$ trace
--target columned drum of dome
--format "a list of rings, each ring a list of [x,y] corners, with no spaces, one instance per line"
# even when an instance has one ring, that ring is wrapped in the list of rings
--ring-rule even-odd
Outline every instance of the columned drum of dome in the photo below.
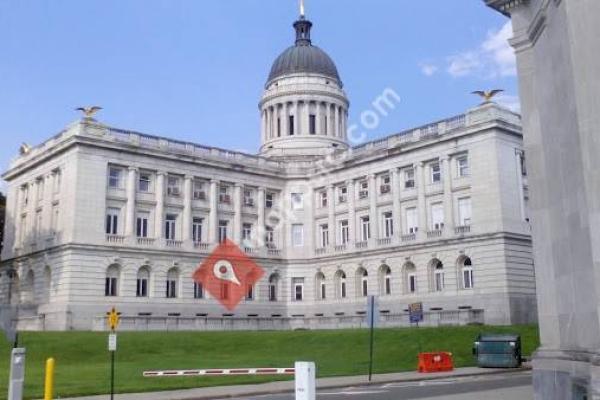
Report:
[[[313,24],[302,15],[293,25],[296,32],[296,43],[284,51],[273,63],[260,104],[261,118],[261,154],[270,157],[317,157],[326,155],[335,150],[343,150],[348,148],[346,134],[349,103],[335,63],[323,50],[312,44],[311,31]]]

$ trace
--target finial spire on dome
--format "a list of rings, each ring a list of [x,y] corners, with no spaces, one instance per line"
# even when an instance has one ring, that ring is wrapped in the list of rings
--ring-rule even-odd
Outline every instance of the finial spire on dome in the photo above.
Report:
[[[304,0],[299,0],[300,2],[300,16],[303,20],[305,17],[305,7]]]
[[[300,8],[300,16],[299,20],[294,23],[294,27],[296,31],[296,46],[311,46],[311,37],[310,33],[312,26],[311,22],[305,18],[305,7],[304,0],[299,0]]]

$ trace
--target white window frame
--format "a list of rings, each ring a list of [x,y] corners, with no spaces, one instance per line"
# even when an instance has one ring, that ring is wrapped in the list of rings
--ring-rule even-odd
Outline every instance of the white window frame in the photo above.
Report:
[[[176,228],[177,230],[177,224],[178,216],[175,214],[167,214],[165,218],[165,232],[164,232],[166,241],[167,240],[177,240],[177,233]],[[175,218],[170,218],[173,217]]]
[[[337,188],[338,192],[338,202],[339,204],[343,204],[347,202],[348,200],[348,190],[347,186],[341,186]]]
[[[117,235],[120,233],[119,228],[119,223],[121,211],[120,209],[111,207],[107,209],[105,223],[105,230],[106,234],[111,235]]]
[[[430,207],[431,223],[430,230],[434,231],[438,231],[443,230],[445,221],[444,208],[443,203],[433,203]]]
[[[380,194],[385,195],[391,194],[392,189],[391,184],[391,176],[389,175],[382,175],[381,178],[380,190]]]
[[[472,208],[471,201],[472,201],[470,197],[463,198],[459,198],[457,203],[458,213],[458,218],[459,226],[470,226],[472,218]]]
[[[413,189],[416,187],[415,174],[415,169],[414,167],[412,168],[408,168],[404,170],[404,188],[407,189]]]
[[[122,189],[123,185],[123,169],[118,167],[112,166],[109,167],[108,176],[108,187],[114,189]]]
[[[304,279],[302,278],[292,278],[292,301],[297,302],[302,302],[304,299]]]
[[[194,282],[193,287],[194,295],[194,299],[204,299],[204,289],[202,283],[196,282]]]
[[[171,197],[180,197],[181,195],[181,180],[178,176],[168,175],[167,178],[167,195]]]
[[[303,210],[304,208],[304,204],[303,193],[291,193],[291,206],[292,210]]]
[[[442,167],[440,162],[434,162],[429,165],[430,171],[430,175],[431,183],[434,184],[441,183],[442,179]]]
[[[219,186],[219,203],[224,204],[228,204],[229,206],[232,202],[231,201],[231,195],[229,194],[230,190],[229,191],[230,187],[227,185],[223,185],[223,184]]]
[[[320,224],[319,227],[319,236],[321,248],[324,248],[329,246],[329,226],[326,222],[325,224]]]
[[[361,232],[361,241],[364,242],[370,240],[371,236],[371,231],[370,216],[364,216],[360,218]]]
[[[138,192],[143,193],[151,193],[152,191],[152,177],[151,173],[147,172],[140,172],[138,178]]]
[[[383,222],[384,222],[383,226],[384,230],[383,235],[386,238],[392,238],[394,234],[394,222],[393,213],[390,211],[383,213]]]
[[[243,223],[242,226],[242,240],[246,241],[250,241],[252,240],[252,236],[253,226],[251,223]]]
[[[327,208],[328,206],[328,194],[327,190],[324,190],[319,192],[319,204],[320,208]]]
[[[203,232],[204,218],[198,217],[193,217],[192,222],[192,238],[195,243],[202,243],[203,236]]]
[[[359,200],[367,199],[369,196],[369,182],[366,180],[364,180],[359,182]]]
[[[275,194],[272,192],[267,192],[265,195],[265,208],[273,208],[275,201]]]
[[[349,220],[343,220],[339,222],[340,233],[339,242],[342,245],[346,244],[348,243],[350,238],[349,225]]]
[[[304,245],[304,225],[302,224],[292,224],[291,228],[292,244],[293,247],[303,247]]]
[[[419,231],[418,211],[417,207],[409,207],[405,209],[406,229],[406,234],[415,234]]]
[[[206,185],[205,181],[203,181],[198,179],[194,179],[193,184],[193,199],[196,200],[206,200],[206,191],[205,189]]]
[[[254,190],[249,188],[245,188],[244,191],[244,206],[249,207],[254,207],[255,203],[254,198]]]
[[[229,221],[225,220],[219,220],[218,229],[218,239],[219,243],[223,243],[228,237],[228,233]]]
[[[460,177],[466,177],[470,176],[470,166],[469,159],[468,155],[463,155],[458,157],[457,157],[456,161],[457,169],[457,176]]]
[[[150,212],[144,211],[138,211],[136,218],[136,237],[141,238],[148,238],[150,230]]]

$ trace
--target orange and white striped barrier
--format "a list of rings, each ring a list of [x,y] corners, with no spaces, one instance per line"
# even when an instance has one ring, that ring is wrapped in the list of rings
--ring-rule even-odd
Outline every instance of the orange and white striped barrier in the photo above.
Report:
[[[175,370],[153,371],[145,371],[143,374],[144,377],[172,377],[195,376],[208,376],[231,375],[295,375],[295,368],[239,368],[237,369],[214,369],[192,370]]]

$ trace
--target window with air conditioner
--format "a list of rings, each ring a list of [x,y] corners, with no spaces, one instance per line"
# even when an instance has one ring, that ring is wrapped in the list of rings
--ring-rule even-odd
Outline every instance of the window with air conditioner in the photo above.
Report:
[[[380,193],[383,195],[392,193],[391,192],[391,179],[389,175],[385,175],[381,177]]]
[[[361,181],[359,185],[359,199],[365,199],[369,197],[369,186],[368,181]]]
[[[122,188],[122,177],[123,171],[121,168],[113,167],[109,167],[109,171],[108,182],[109,187],[114,189],[118,189]]]
[[[181,181],[179,177],[172,176],[168,176],[167,181],[167,195],[173,197],[180,197],[181,193],[181,187],[180,189]]]
[[[206,191],[205,186],[206,188],[205,182],[200,180],[194,180],[193,187],[193,199],[196,200],[206,200]]]
[[[328,204],[328,194],[326,190],[322,190],[324,191],[319,192],[319,206],[322,208],[327,208]]]
[[[222,184],[219,188],[219,202],[223,204],[231,204],[231,201],[230,190],[229,186],[223,185]]]
[[[430,164],[431,182],[432,183],[440,183],[441,181],[441,166],[439,162],[435,162],[435,163]]]
[[[431,211],[430,209],[431,217],[431,224],[430,229],[433,231],[439,231],[443,229],[444,225],[444,208],[442,203],[436,203],[431,205]]]
[[[418,231],[418,218],[417,209],[416,207],[406,208],[406,226],[407,230],[406,231],[407,234],[416,234]]]
[[[348,188],[345,186],[340,186],[342,187],[338,187],[338,202],[341,204],[346,203],[348,199]]]
[[[138,191],[142,193],[150,193],[151,191],[151,174],[146,172],[142,172],[139,174],[138,183]]]
[[[404,183],[405,189],[410,189],[415,188],[415,169],[413,168],[409,168],[404,171]]]
[[[244,205],[248,207],[254,207],[254,191],[251,189],[244,189]]]
[[[462,198],[458,200],[458,210],[459,226],[471,226],[471,198]]]

